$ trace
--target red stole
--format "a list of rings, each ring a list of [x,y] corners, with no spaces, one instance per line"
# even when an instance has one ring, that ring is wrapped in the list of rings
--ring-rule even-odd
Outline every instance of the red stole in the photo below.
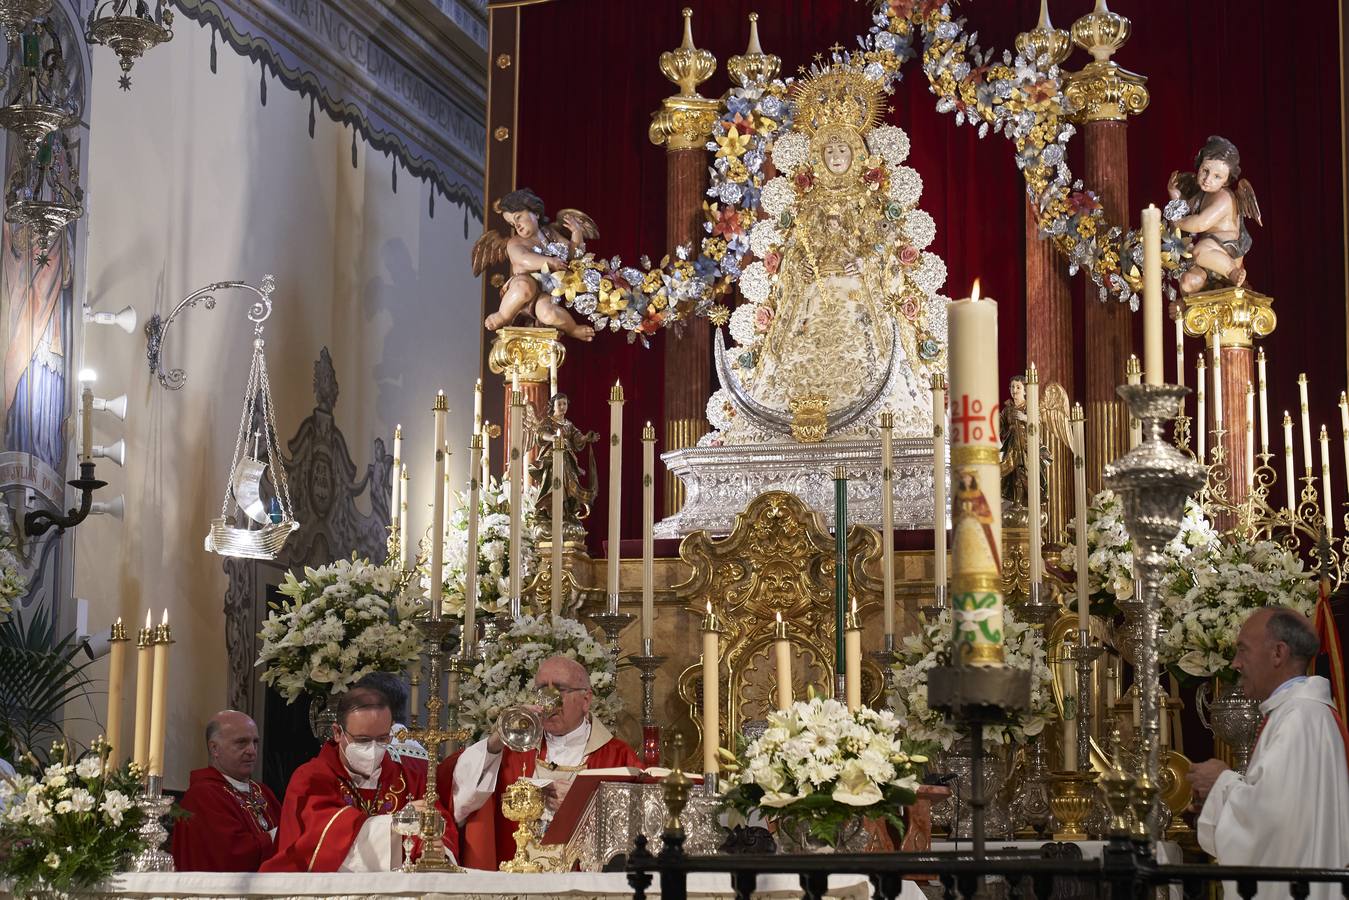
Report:
[[[378,788],[361,790],[353,784],[339,756],[337,745],[331,739],[324,744],[316,758],[298,768],[290,780],[281,814],[275,855],[261,866],[261,871],[282,872],[335,872],[346,857],[365,821],[372,816],[391,814],[424,795],[427,769],[424,761],[409,759],[396,762],[386,755],[382,763]],[[457,858],[458,834],[452,816],[446,815],[445,845]],[[446,809],[437,804],[443,815]]]
[[[538,751],[520,753],[504,747],[496,786],[492,800],[468,816],[462,827],[462,855],[459,859],[462,866],[469,868],[497,871],[501,862],[514,858],[516,847],[513,835],[518,825],[501,814],[501,800],[505,790],[520,778],[533,775]],[[584,761],[585,768],[596,769],[626,767],[640,768],[640,764],[634,751],[622,740],[611,736],[608,740],[586,754]],[[438,771],[438,786],[442,807],[452,808],[453,773],[460,754],[455,754],[443,761]],[[593,723],[592,739],[608,735],[607,730],[600,734],[598,723]]]
[[[255,872],[273,853],[274,843],[269,831],[278,825],[281,807],[270,788],[251,781],[248,795],[237,791],[218,770],[209,767],[191,771],[189,788],[178,804],[189,815],[173,828],[172,853],[177,871]]]

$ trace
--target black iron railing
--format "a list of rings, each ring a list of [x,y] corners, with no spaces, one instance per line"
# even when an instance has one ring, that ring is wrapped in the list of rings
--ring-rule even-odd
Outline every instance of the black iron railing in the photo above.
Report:
[[[1308,897],[1312,884],[1338,884],[1340,895],[1349,899],[1349,869],[1307,869],[1159,864],[1150,845],[1118,837],[1109,841],[1100,858],[1089,860],[1043,859],[950,853],[894,853],[807,855],[739,854],[688,857],[683,851],[683,833],[666,831],[660,856],[650,854],[645,836],[639,836],[626,865],[635,900],[645,900],[649,888],[658,880],[661,900],[687,900],[687,876],[696,873],[728,873],[737,900],[747,900],[755,890],[759,875],[782,874],[799,876],[802,900],[817,900],[825,895],[830,874],[866,875],[872,886],[872,900],[895,900],[907,877],[919,876],[942,885],[945,900],[968,900],[987,879],[1002,879],[1009,885],[1011,896],[1052,897],[1057,885],[1076,893],[1084,883],[1093,887],[1091,895],[1117,899],[1150,897],[1158,887],[1178,885],[1186,897],[1199,897],[1209,883],[1233,882],[1242,900],[1252,899],[1261,883],[1285,884],[1292,899]]]

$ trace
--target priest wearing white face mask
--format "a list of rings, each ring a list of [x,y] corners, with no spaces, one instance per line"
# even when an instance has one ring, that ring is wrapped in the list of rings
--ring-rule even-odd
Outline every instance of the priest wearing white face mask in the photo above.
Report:
[[[399,844],[392,832],[392,814],[409,804],[420,805],[425,791],[426,762],[412,759],[394,760],[387,753],[393,721],[387,698],[376,690],[357,687],[340,698],[331,738],[322,747],[318,756],[295,771],[287,788],[280,819],[276,854],[261,867],[263,872],[342,871],[389,871],[401,861]],[[458,852],[457,830],[452,816],[446,816],[445,846],[453,856]]]

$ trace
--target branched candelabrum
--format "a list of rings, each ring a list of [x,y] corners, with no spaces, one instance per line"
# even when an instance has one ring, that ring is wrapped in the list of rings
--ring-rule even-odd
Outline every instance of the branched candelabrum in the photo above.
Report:
[[[1157,651],[1162,583],[1166,567],[1165,546],[1179,533],[1186,499],[1205,483],[1204,465],[1163,439],[1164,422],[1176,417],[1187,388],[1171,385],[1125,385],[1118,388],[1133,416],[1142,423],[1142,442],[1105,469],[1105,483],[1121,497],[1126,527],[1133,541],[1136,572],[1141,582],[1142,626],[1135,662],[1140,688],[1140,713],[1144,753],[1139,779],[1139,795],[1154,791],[1159,781],[1159,724],[1158,701],[1160,687]],[[1149,814],[1148,837],[1157,834],[1161,825]],[[1151,807],[1151,795],[1147,796],[1145,811]]]
[[[445,824],[443,817],[437,810],[437,771],[441,756],[441,745],[451,741],[463,741],[468,735],[468,730],[456,727],[441,727],[440,714],[444,703],[441,698],[441,678],[444,661],[443,642],[455,625],[452,621],[437,617],[418,620],[417,625],[422,633],[425,653],[429,663],[426,683],[428,699],[426,703],[427,721],[424,728],[406,733],[408,738],[422,743],[428,750],[428,768],[420,835],[422,844],[422,854],[416,866],[416,871],[462,871],[446,855],[443,839]]]
[[[661,728],[654,715],[654,683],[656,672],[665,661],[666,657],[653,654],[653,643],[650,637],[642,640],[642,653],[633,657],[632,661],[640,673],[642,692],[642,714],[641,719],[643,739],[641,753],[642,766],[649,768],[660,764]]]

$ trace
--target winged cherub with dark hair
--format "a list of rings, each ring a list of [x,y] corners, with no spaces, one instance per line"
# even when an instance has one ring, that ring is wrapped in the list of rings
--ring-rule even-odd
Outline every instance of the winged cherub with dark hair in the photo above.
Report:
[[[522,313],[527,313],[544,325],[554,327],[568,336],[590,342],[596,331],[588,324],[578,324],[565,307],[549,298],[539,303],[541,288],[533,274],[545,271],[554,271],[567,267],[564,260],[540,251],[545,244],[565,243],[568,259],[584,248],[584,240],[599,237],[594,221],[580,210],[566,209],[559,211],[558,220],[569,231],[569,237],[546,218],[543,201],[529,188],[521,188],[502,196],[493,207],[514,231],[509,237],[489,227],[472,248],[472,266],[475,275],[480,275],[490,266],[509,259],[511,275],[500,288],[501,299],[498,310],[485,319],[485,327],[492,332],[509,325]]]
[[[1253,243],[1245,223],[1247,217],[1262,225],[1260,210],[1253,189],[1248,181],[1240,177],[1240,155],[1234,144],[1219,136],[1210,136],[1195,158],[1195,174],[1173,172],[1168,182],[1168,192],[1173,202],[1182,201],[1187,208],[1174,223],[1179,229],[1193,236],[1190,252],[1194,264],[1180,276],[1179,284],[1182,294],[1192,294],[1203,290],[1213,282],[1242,286],[1248,278],[1243,262]]]

